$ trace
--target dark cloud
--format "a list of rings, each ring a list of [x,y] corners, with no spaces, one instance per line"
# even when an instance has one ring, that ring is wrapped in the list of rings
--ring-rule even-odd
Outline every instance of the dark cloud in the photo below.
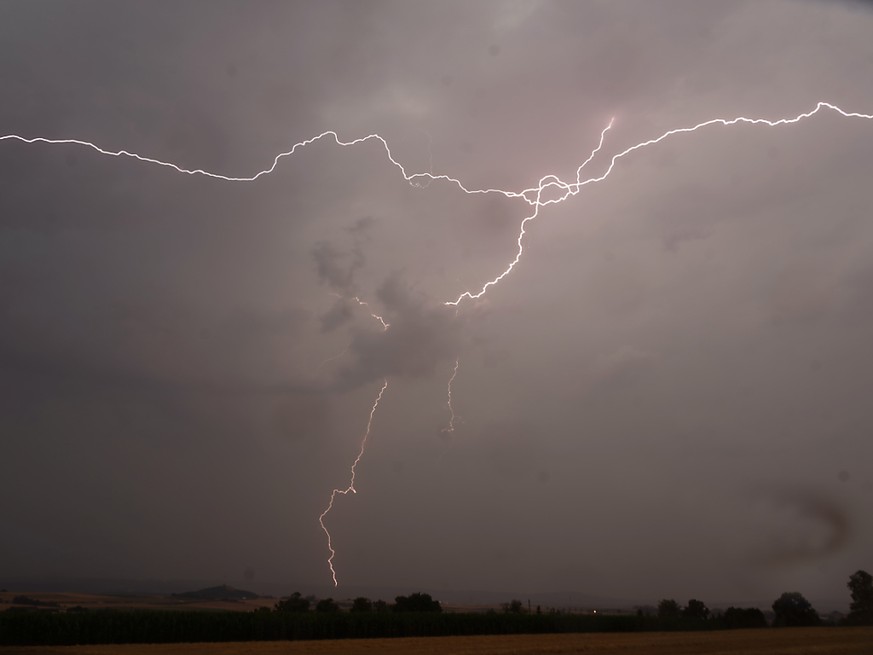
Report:
[[[317,590],[329,584],[323,535],[315,521],[333,487],[344,483],[382,380],[389,381],[359,473],[360,493],[342,499],[332,520],[341,583],[434,589],[578,590],[651,601],[664,596],[771,600],[787,588],[846,604],[845,579],[870,552],[871,528],[860,518],[870,499],[873,284],[870,211],[871,122],[823,112],[797,125],[716,127],[670,138],[619,160],[608,179],[540,212],[527,226],[523,258],[485,297],[453,307],[443,304],[499,275],[516,254],[518,226],[531,206],[500,194],[468,195],[445,181],[406,183],[377,140],[343,148],[326,138],[304,147],[255,182],[229,183],[73,146],[0,141],[0,533],[0,575],[192,578]],[[231,176],[251,176],[295,143],[334,129],[343,141],[379,133],[408,174],[431,171],[456,177],[469,189],[522,190],[549,174],[572,180],[611,117],[615,125],[582,176],[602,175],[612,154],[671,129],[715,118],[793,116],[826,99],[850,111],[872,112],[873,15],[859,2],[476,2],[162,3],[5,1],[0,6],[0,134],[81,139]],[[448,382],[459,359],[451,400],[460,420],[449,434]],[[175,536],[143,545],[142,534]]]
[[[354,248],[350,251],[344,251],[327,242],[320,242],[313,247],[312,254],[315,261],[318,275],[321,281],[337,291],[345,293],[354,293],[354,273],[365,265],[365,257],[359,248]]]
[[[781,490],[758,493],[770,502],[775,516],[766,545],[759,547],[760,551],[756,558],[758,566],[795,566],[825,560],[840,553],[848,544],[853,532],[852,521],[846,508],[823,492],[807,489]]]
[[[375,218],[371,216],[366,216],[356,220],[347,229],[348,232],[357,238],[366,237],[368,232],[377,222]]]
[[[378,290],[377,297],[384,310],[384,318],[391,328],[380,331],[371,327],[354,330],[349,350],[351,362],[340,369],[337,380],[338,388],[355,387],[366,382],[395,376],[417,378],[434,375],[438,365],[456,357],[461,347],[461,322],[456,319],[454,309],[427,302],[424,298],[418,297],[404,283],[398,273],[389,277]]]
[[[344,298],[339,298],[331,307],[329,310],[320,316],[321,327],[323,332],[328,333],[333,331],[351,321],[353,316],[353,308],[349,300]]]

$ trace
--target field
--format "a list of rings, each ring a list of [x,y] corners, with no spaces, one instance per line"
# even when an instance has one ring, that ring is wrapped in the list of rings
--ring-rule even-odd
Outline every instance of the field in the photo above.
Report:
[[[869,655],[873,650],[873,627],[857,628],[805,628],[744,630],[683,633],[660,632],[648,633],[530,635],[353,640],[294,642],[264,642],[189,644],[125,645],[47,647],[0,647],[0,655],[24,654],[35,655],[326,655],[397,655],[411,653],[430,655],[553,655],[587,654],[626,655],[723,655],[730,654],[757,655]]]
[[[23,595],[41,602],[55,605],[63,611],[75,606],[90,609],[140,609],[163,610],[204,610],[251,611],[259,607],[271,607],[276,603],[276,598],[257,598],[236,601],[183,599],[163,594],[100,595],[96,594],[44,592],[14,592],[2,591],[0,595],[0,611],[11,606],[16,596]]]

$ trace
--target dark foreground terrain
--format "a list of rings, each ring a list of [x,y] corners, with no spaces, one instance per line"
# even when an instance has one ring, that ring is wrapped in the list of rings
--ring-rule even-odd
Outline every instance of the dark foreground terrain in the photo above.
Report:
[[[399,655],[409,653],[432,655],[566,655],[574,654],[645,655],[719,655],[733,654],[754,655],[870,655],[873,651],[873,627],[839,628],[822,627],[763,630],[714,631],[710,632],[531,635],[518,635],[347,640],[331,640],[295,642],[257,642],[76,646],[0,647],[1,654],[62,655],[346,655],[374,654]]]

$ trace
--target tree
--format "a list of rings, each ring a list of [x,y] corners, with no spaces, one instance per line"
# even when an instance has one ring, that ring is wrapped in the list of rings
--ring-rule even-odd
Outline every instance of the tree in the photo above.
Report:
[[[847,622],[858,625],[873,625],[873,576],[864,570],[859,570],[851,575],[847,584],[848,588],[850,589],[852,600],[850,607],[850,612],[847,618]]]
[[[522,601],[517,599],[513,599],[508,603],[503,603],[501,606],[504,612],[507,613],[519,614],[523,613],[523,605]]]
[[[729,607],[723,614],[722,619],[726,628],[755,628],[767,626],[767,621],[763,612],[757,608],[743,608]]]
[[[325,613],[334,613],[339,611],[339,605],[331,598],[326,598],[319,601],[316,606],[316,612]]]
[[[702,601],[695,599],[690,599],[686,607],[682,611],[682,616],[687,618],[703,620],[707,619],[710,613],[710,611]]]
[[[674,618],[679,617],[681,612],[679,604],[673,599],[662,599],[658,604],[658,618]]]
[[[371,612],[373,609],[373,604],[371,600],[365,597],[358,597],[353,600],[353,604],[351,608],[351,612]]]
[[[307,599],[302,597],[299,592],[295,592],[288,598],[277,602],[275,608],[277,612],[308,612],[310,605],[310,601]]]
[[[798,592],[785,592],[771,605],[775,615],[773,626],[806,626],[817,625],[820,621],[818,614],[807,599]]]
[[[441,612],[442,610],[440,603],[432,599],[431,595],[424,593],[415,593],[408,596],[396,596],[393,611],[402,612]]]

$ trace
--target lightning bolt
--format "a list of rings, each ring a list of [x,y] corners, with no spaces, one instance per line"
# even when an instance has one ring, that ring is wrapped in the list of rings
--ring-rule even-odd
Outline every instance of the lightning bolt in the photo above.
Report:
[[[507,276],[521,259],[526,225],[537,218],[541,207],[562,202],[568,198],[579,193],[582,187],[605,180],[613,171],[617,162],[633,152],[658,143],[674,135],[690,133],[713,125],[732,126],[740,123],[773,127],[797,123],[816,114],[824,108],[834,111],[846,118],[854,118],[873,119],[873,115],[846,111],[831,103],[819,101],[814,109],[789,118],[773,120],[740,116],[732,119],[717,118],[708,120],[689,127],[678,128],[666,131],[658,137],[641,142],[613,155],[606,170],[602,175],[581,180],[581,171],[591,161],[602,146],[606,132],[613,124],[612,120],[602,133],[600,142],[591,155],[577,170],[576,182],[568,183],[553,175],[542,177],[536,187],[529,188],[513,195],[503,192],[508,197],[521,197],[534,207],[533,213],[522,220],[517,240],[517,250],[514,258],[501,273],[483,285],[478,292],[465,291],[454,300],[446,301],[444,305],[457,306],[465,299],[474,300],[482,297],[493,286],[497,284]],[[560,191],[561,196],[545,201],[540,200],[544,191],[554,187]]]
[[[452,433],[455,429],[454,425],[456,418],[453,406],[452,397],[452,385],[457,375],[459,367],[460,360],[456,359],[451,377],[449,379],[447,385],[447,405],[450,415],[450,419],[447,427],[440,431],[444,433]]]
[[[821,101],[811,110],[794,116],[773,120],[741,116],[729,119],[717,118],[705,121],[692,126],[676,128],[665,132],[659,136],[636,144],[612,156],[606,170],[599,176],[582,179],[582,172],[601,150],[607,133],[613,125],[612,119],[602,131],[599,142],[590,155],[577,169],[574,182],[567,182],[555,175],[547,175],[539,179],[537,185],[520,191],[515,191],[492,188],[469,189],[456,177],[431,172],[408,173],[402,164],[395,159],[386,140],[377,133],[344,142],[335,131],[327,131],[295,144],[273,158],[271,165],[249,176],[232,176],[200,169],[190,169],[175,163],[141,155],[127,150],[109,150],[87,141],[75,139],[30,138],[15,134],[0,135],[0,141],[16,141],[28,144],[75,145],[91,149],[102,155],[120,158],[129,158],[145,163],[169,168],[183,174],[206,177],[229,182],[253,182],[274,172],[282,159],[289,157],[306,147],[322,140],[333,140],[338,146],[348,147],[374,141],[382,145],[389,162],[398,169],[405,180],[412,186],[423,189],[438,181],[454,185],[468,195],[497,193],[507,198],[522,200],[532,207],[532,212],[520,222],[514,257],[499,274],[484,283],[477,292],[467,291],[442,304],[458,308],[463,301],[479,299],[512,272],[522,258],[527,225],[538,217],[542,207],[562,202],[578,194],[583,187],[603,181],[612,173],[618,161],[636,151],[656,144],[670,137],[694,132],[714,125],[729,126],[743,124],[773,127],[794,124],[811,117],[826,109],[848,118],[873,119],[873,115],[846,111],[831,103]],[[327,536],[329,555],[328,562],[335,587],[338,583],[333,563],[335,553],[330,534],[323,521],[332,509],[337,495],[356,493],[354,485],[357,466],[364,454],[371,429],[374,415],[388,384],[386,379],[372,406],[360,449],[350,469],[350,484],[344,489],[332,489],[328,506],[319,517],[319,524]],[[448,386],[448,405],[451,416],[448,431],[453,431],[455,418],[452,404],[451,387],[460,363],[457,359]],[[371,313],[372,318],[380,322],[385,331],[390,325],[379,315]],[[367,303],[356,297],[357,304],[368,307]],[[543,199],[547,190],[552,198]]]
[[[386,322],[384,318],[380,315],[374,313],[370,313],[370,316],[379,322],[382,326],[383,330],[387,331],[390,326],[390,323]],[[361,300],[358,296],[354,296],[354,300],[361,306],[365,307],[369,309],[369,304],[365,301]]]
[[[540,179],[537,187],[525,190],[517,194],[504,191],[500,192],[509,197],[520,197],[529,203],[534,205],[533,213],[523,219],[520,225],[517,240],[517,250],[514,258],[503,271],[493,279],[485,283],[478,293],[467,291],[458,296],[454,301],[446,301],[444,305],[457,307],[464,298],[473,300],[482,297],[490,287],[495,285],[508,275],[519,262],[523,253],[523,242],[526,231],[526,225],[537,218],[541,207],[552,202],[543,203],[540,199],[544,191],[554,186],[562,188],[564,192],[561,197],[553,202],[561,202],[571,194],[571,187],[560,180],[557,176],[547,175]],[[601,132],[599,143],[592,151],[588,158],[578,167],[576,173],[577,187],[581,187],[580,178],[581,172],[594,158],[603,146],[606,134],[611,128],[614,122],[614,117]],[[527,195],[534,192],[535,196],[535,201],[528,200]]]
[[[327,538],[327,543],[330,554],[327,561],[335,588],[339,584],[333,562],[336,552],[332,544],[332,537],[324,522],[325,517],[331,512],[337,495],[347,495],[351,493],[356,494],[355,484],[357,467],[365,452],[371,431],[374,416],[388,384],[387,378],[383,384],[371,408],[365,432],[362,438],[358,454],[350,468],[350,478],[348,486],[344,489],[334,488],[331,493],[329,502],[325,510],[320,514],[318,521]]]
[[[370,316],[381,324],[385,331],[391,326],[382,316],[371,312]],[[358,305],[369,309],[369,303],[363,300],[358,296],[352,296],[352,298]],[[345,297],[339,293],[331,291],[332,296],[341,299]]]
[[[421,178],[437,181],[445,181],[453,184],[467,194],[481,194],[496,193],[509,198],[523,198],[530,204],[538,204],[528,199],[528,195],[540,195],[545,188],[555,186],[565,189],[569,195],[575,195],[582,186],[605,179],[611,171],[616,161],[636,150],[657,143],[674,134],[693,132],[704,127],[716,124],[727,126],[739,123],[760,124],[772,127],[800,122],[827,108],[847,118],[873,119],[873,115],[846,111],[831,103],[819,101],[814,109],[789,118],[784,118],[773,121],[761,118],[738,117],[731,119],[715,118],[690,127],[672,129],[656,138],[639,143],[614,156],[606,173],[598,178],[594,178],[569,184],[562,182],[557,176],[551,175],[542,178],[538,186],[517,192],[494,188],[469,189],[457,178],[444,174],[434,174],[429,172],[407,173],[405,167],[395,159],[386,140],[381,136],[375,133],[344,142],[335,131],[329,130],[308,139],[299,142],[274,157],[271,165],[249,176],[230,176],[199,168],[190,169],[169,161],[165,161],[126,150],[110,150],[88,141],[76,139],[55,139],[44,137],[26,137],[16,134],[0,135],[0,141],[18,141],[26,144],[77,145],[93,150],[102,155],[120,158],[130,158],[142,162],[172,169],[180,173],[194,176],[198,175],[228,182],[253,182],[274,172],[281,160],[294,155],[297,151],[324,139],[332,138],[338,146],[347,147],[377,140],[385,150],[387,158],[401,173],[407,182],[413,182]],[[541,203],[545,205],[563,201],[559,199]],[[592,159],[599,147],[586,162]]]
[[[612,156],[608,167],[602,175],[581,180],[581,172],[602,148],[606,133],[613,125],[613,119],[602,132],[599,144],[577,169],[575,182],[569,183],[554,175],[547,175],[541,178],[536,186],[519,191],[513,191],[495,188],[469,189],[457,178],[444,174],[434,174],[430,172],[408,173],[403,165],[395,159],[387,142],[383,137],[375,133],[344,142],[335,131],[329,130],[297,143],[274,157],[271,165],[249,176],[230,176],[201,169],[189,169],[175,163],[141,155],[127,150],[109,150],[87,141],[76,139],[54,139],[43,137],[28,138],[17,134],[0,135],[0,142],[8,140],[29,144],[42,143],[53,145],[77,145],[92,149],[102,155],[135,159],[142,162],[169,168],[186,175],[198,175],[229,182],[253,182],[274,172],[281,160],[312,144],[331,137],[340,147],[349,147],[371,141],[378,141],[384,149],[389,162],[399,170],[406,181],[417,188],[424,187],[419,180],[450,182],[469,195],[496,193],[511,199],[520,198],[534,207],[533,212],[522,220],[519,229],[516,254],[503,271],[484,284],[478,292],[465,291],[454,300],[445,301],[444,305],[457,306],[463,301],[479,299],[492,287],[504,279],[520,261],[524,250],[523,243],[527,224],[537,218],[541,207],[559,203],[578,194],[582,187],[605,180],[613,171],[617,162],[633,152],[658,143],[674,135],[691,133],[713,125],[731,126],[739,123],[772,127],[794,124],[818,114],[822,109],[829,109],[846,118],[873,119],[873,114],[846,111],[829,102],[819,101],[813,109],[790,117],[773,120],[741,116],[729,119],[715,118],[687,127],[671,129],[657,137],[635,144]],[[559,197],[542,201],[543,192],[553,188],[560,190]]]
[[[427,138],[428,160],[428,171],[431,175],[433,172],[433,166],[432,137],[428,131],[421,129]],[[433,180],[428,179],[426,183],[412,182],[410,183],[417,188],[424,189],[428,188]]]

